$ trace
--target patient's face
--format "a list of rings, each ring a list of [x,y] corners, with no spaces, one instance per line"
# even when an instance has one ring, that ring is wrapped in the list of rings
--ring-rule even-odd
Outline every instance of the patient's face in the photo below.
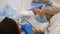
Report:
[[[19,32],[23,31],[22,30],[21,24],[20,26],[19,24],[16,20],[16,23],[18,27]]]

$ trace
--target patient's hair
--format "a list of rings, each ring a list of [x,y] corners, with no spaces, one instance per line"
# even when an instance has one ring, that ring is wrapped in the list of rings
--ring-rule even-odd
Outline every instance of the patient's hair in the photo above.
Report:
[[[6,17],[1,21],[0,26],[0,34],[19,34],[18,27],[16,23],[13,19]]]
[[[31,2],[38,3],[45,3],[45,4],[51,1],[49,0],[34,0]]]

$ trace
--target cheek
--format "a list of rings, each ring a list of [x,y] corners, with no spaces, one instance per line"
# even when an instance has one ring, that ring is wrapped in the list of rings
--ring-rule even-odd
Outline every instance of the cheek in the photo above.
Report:
[[[22,30],[22,28],[19,24],[18,30],[21,32]]]
[[[18,22],[16,22],[16,23],[18,27],[19,32],[23,31],[22,30],[21,24],[20,26]]]

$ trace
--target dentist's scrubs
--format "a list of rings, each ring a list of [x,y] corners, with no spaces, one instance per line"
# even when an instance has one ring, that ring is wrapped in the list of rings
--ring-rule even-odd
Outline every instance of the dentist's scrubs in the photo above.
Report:
[[[50,23],[48,29],[48,31],[44,34],[60,34],[60,12],[56,14],[50,19]]]

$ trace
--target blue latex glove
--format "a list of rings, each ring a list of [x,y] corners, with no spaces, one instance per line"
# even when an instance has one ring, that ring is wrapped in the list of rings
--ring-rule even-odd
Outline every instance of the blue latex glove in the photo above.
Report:
[[[6,5],[2,10],[2,16],[8,16],[6,17],[10,16],[17,20],[19,20],[20,16],[20,14],[15,11],[10,5]]]
[[[43,23],[47,21],[47,18],[46,17],[40,18],[41,17],[37,15],[36,17],[35,17],[37,21]]]
[[[22,28],[25,32],[27,34],[34,34],[34,32],[31,24],[21,24]]]

